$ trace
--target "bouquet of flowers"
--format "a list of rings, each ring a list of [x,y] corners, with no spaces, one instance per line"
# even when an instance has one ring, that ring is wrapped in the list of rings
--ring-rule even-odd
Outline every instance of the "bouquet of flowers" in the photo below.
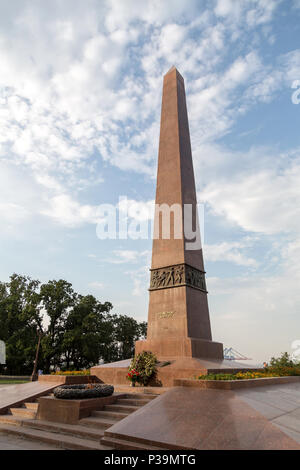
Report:
[[[139,373],[136,369],[130,369],[127,375],[127,379],[130,381],[132,386],[135,386],[135,384],[138,380],[140,374]]]

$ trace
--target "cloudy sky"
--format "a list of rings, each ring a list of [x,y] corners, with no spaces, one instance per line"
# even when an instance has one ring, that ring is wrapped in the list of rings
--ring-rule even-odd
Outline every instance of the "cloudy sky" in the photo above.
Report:
[[[100,240],[95,236],[100,204],[118,204],[119,196],[126,196],[137,207],[150,207],[154,197],[159,131],[162,77],[174,64],[185,78],[198,199],[204,208],[204,252],[212,326],[214,338],[254,359],[263,360],[286,350],[291,352],[291,343],[300,338],[300,104],[300,4],[299,0],[166,0],[29,0],[0,0],[0,279],[5,282],[14,271],[42,280],[65,278],[82,294],[91,293],[114,304],[116,312],[133,316],[140,321],[147,318],[148,292],[151,240]],[[131,213],[133,222],[138,218],[138,211]]]

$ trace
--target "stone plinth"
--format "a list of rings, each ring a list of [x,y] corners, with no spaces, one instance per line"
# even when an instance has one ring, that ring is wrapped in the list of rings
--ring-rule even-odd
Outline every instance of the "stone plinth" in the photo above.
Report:
[[[88,417],[93,410],[101,410],[106,405],[114,404],[118,398],[125,396],[126,395],[116,393],[111,396],[80,400],[75,400],[57,399],[54,397],[43,397],[39,399],[39,405],[37,417],[38,420],[69,424],[77,424],[80,419]]]

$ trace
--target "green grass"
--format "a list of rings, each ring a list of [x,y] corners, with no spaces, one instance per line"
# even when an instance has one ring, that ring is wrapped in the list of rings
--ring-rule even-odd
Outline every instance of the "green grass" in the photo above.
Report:
[[[27,383],[30,381],[20,380],[0,380],[0,385],[20,384]]]

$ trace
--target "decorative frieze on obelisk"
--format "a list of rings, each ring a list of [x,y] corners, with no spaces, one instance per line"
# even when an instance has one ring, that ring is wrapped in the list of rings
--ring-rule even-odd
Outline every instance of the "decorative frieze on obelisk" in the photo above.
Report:
[[[205,273],[195,268],[186,264],[178,265],[156,269],[151,270],[150,290],[154,290],[174,287],[179,286],[189,286],[207,293],[205,277]]]
[[[200,235],[198,220],[196,192],[186,102],[184,80],[174,66],[164,77],[161,118],[156,195],[156,207],[152,256],[151,276],[149,292],[149,304],[147,340],[136,342],[136,353],[148,349],[160,357],[193,357],[223,359],[223,345],[212,341],[202,249],[198,242]],[[180,208],[179,215],[180,219],[175,228],[174,224],[175,216],[169,218],[169,237],[163,236],[159,212],[162,206]],[[186,227],[189,221],[195,234],[195,242],[187,236]],[[190,217],[186,211],[186,206],[191,208]]]

